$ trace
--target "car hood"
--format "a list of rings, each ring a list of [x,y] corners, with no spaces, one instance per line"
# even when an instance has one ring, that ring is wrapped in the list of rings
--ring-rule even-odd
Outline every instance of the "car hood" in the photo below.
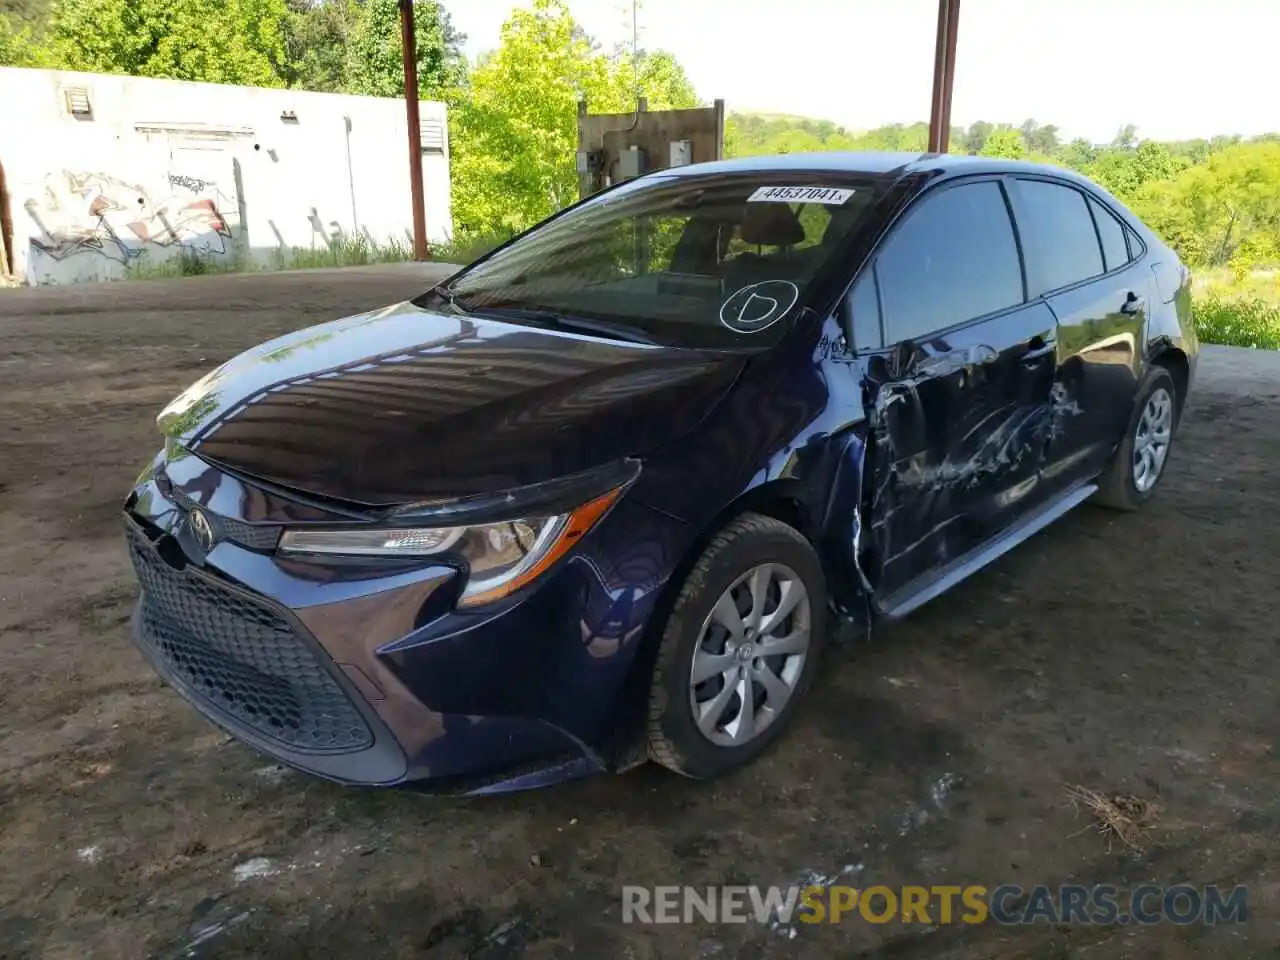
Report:
[[[268,342],[229,361],[187,389],[157,419],[167,437],[206,460],[241,473],[303,492],[358,504],[385,505],[498,491],[563,476],[628,456],[641,456],[690,432],[728,391],[744,361],[733,355],[628,343],[429,310],[404,302],[382,310],[302,330]]]

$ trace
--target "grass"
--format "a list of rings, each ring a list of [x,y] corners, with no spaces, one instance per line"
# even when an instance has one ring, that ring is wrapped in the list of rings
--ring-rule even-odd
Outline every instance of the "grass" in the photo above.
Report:
[[[362,266],[380,263],[402,262],[412,259],[412,246],[395,238],[384,244],[375,243],[363,235],[358,234],[350,237],[341,237],[324,246],[308,248],[297,247],[273,251],[271,269],[284,270]]]
[[[1248,273],[1237,273],[1227,268],[1195,270],[1193,316],[1201,342],[1280,351],[1280,270],[1255,270]]]
[[[471,235],[453,239],[449,243],[433,246],[430,251],[430,259],[440,262],[467,264],[475,260],[511,239],[512,234],[499,232],[480,235]]]
[[[244,256],[211,256],[183,251],[177,256],[162,260],[143,259],[130,265],[124,278],[132,280],[174,278],[252,272],[337,268],[409,261],[414,258],[411,240],[394,238],[385,243],[377,243],[362,235],[337,239],[328,245],[310,248],[294,247],[273,250],[267,262],[255,262]],[[456,238],[447,243],[430,245],[428,259],[436,262],[460,264],[469,263],[509,239],[508,235],[494,234]]]

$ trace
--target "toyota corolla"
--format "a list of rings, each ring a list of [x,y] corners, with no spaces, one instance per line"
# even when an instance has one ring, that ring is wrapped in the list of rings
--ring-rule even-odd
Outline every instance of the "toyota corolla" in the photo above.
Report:
[[[1132,510],[1152,496],[1164,472],[1197,361],[1188,272],[1172,251],[1110,194],[1072,173],[1027,163],[933,155],[836,154],[729,161],[663,171],[611,188],[551,218],[411,301],[293,333],[228,360],[182,394],[158,417],[164,444],[125,504],[128,547],[141,585],[133,635],[154,668],[213,723],[284,763],[336,781],[383,786],[417,780],[468,793],[516,789],[653,760],[690,777],[711,777],[748,763],[783,733],[815,679],[825,639],[841,623],[857,631],[908,614],[1086,500]]]

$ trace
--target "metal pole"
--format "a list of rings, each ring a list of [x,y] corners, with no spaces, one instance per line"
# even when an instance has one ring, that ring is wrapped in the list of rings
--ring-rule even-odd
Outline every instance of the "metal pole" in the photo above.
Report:
[[[943,99],[943,115],[940,127],[941,137],[940,152],[945,153],[949,148],[949,141],[951,130],[951,116],[960,12],[960,0],[951,0],[950,9],[947,22],[948,28],[946,65]]]
[[[420,261],[428,259],[422,162],[422,154],[416,61],[416,43],[413,10],[413,0],[399,0],[407,128],[408,126],[409,155],[414,235],[414,259]]]
[[[946,153],[949,143],[951,104],[953,86],[959,15],[960,0],[939,0],[931,110],[929,133],[928,152]]]

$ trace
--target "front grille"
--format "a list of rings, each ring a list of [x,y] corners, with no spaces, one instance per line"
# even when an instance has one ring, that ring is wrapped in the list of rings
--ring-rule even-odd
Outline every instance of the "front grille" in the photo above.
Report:
[[[271,552],[277,547],[283,528],[277,524],[254,524],[216,514],[176,489],[171,489],[170,496],[185,514],[199,505],[204,510],[218,540],[229,540],[254,551]]]
[[[294,751],[306,753],[345,753],[367,748],[374,742],[368,726],[314,649],[280,614],[188,568],[175,569],[139,532],[129,528],[130,554],[142,588],[138,643],[145,645],[165,671],[184,683],[205,706]]]

